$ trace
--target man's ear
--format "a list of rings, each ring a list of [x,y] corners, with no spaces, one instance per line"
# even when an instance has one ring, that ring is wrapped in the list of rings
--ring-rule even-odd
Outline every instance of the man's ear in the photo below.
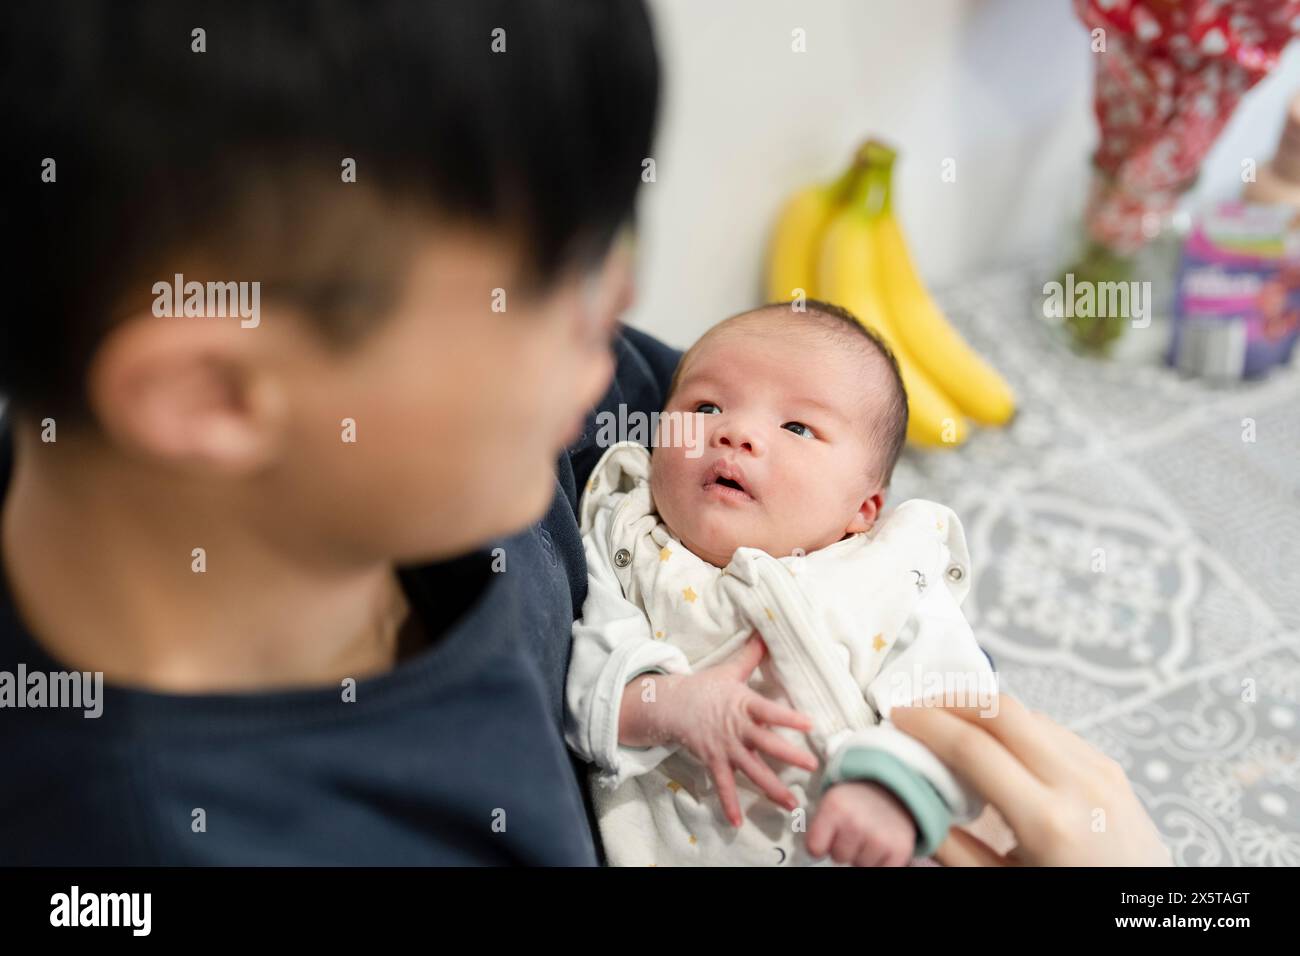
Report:
[[[883,507],[884,497],[883,491],[878,491],[862,502],[860,507],[851,520],[846,530],[848,534],[865,532],[870,530]]]
[[[86,377],[90,410],[110,439],[127,448],[185,469],[241,475],[256,471],[275,457],[284,429],[287,406],[282,386],[260,356],[256,337],[267,333],[223,318],[160,317],[144,312],[112,328],[95,354]]]

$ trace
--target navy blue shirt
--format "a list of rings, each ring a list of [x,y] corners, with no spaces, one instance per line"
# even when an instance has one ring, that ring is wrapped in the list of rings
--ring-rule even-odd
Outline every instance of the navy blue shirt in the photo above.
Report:
[[[586,595],[586,569],[576,518],[578,494],[603,450],[595,444],[597,412],[658,412],[681,353],[626,327],[616,343],[617,373],[608,393],[588,417],[583,435],[558,461],[556,495],[544,520],[504,542],[506,570],[494,573],[490,548],[454,560],[401,571],[402,583],[431,645],[382,675],[358,682],[355,703],[343,703],[341,688],[253,694],[169,695],[105,686],[102,716],[88,720],[80,709],[0,709],[0,864],[371,864],[593,864],[597,859],[580,770],[563,743],[564,684],[573,622]],[[62,671],[21,623],[0,573],[0,672]],[[0,502],[11,471],[9,440],[0,427]]]

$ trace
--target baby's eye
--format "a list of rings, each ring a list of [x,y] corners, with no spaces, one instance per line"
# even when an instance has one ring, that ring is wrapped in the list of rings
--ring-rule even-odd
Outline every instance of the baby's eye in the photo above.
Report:
[[[721,410],[720,407],[713,403],[707,402],[699,404],[695,410],[696,413],[711,414],[720,414]]]
[[[800,422],[793,421],[785,423],[782,427],[804,437],[811,438],[816,437],[812,429]]]

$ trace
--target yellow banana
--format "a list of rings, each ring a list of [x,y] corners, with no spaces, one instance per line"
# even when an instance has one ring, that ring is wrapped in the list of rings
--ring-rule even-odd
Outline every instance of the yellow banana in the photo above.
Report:
[[[846,199],[849,191],[865,167],[856,160],[849,168],[832,182],[814,184],[800,189],[787,199],[778,217],[769,245],[765,283],[766,301],[788,301],[795,297],[801,288],[805,297],[817,297],[817,253],[821,237],[827,225]]]
[[[818,285],[822,298],[849,310],[866,326],[879,334],[896,356],[908,398],[909,418],[907,437],[912,443],[935,447],[955,447],[965,441],[969,433],[968,423],[962,413],[914,360],[900,341],[880,292],[879,259],[873,224],[878,186],[868,174],[859,180],[847,204],[831,221],[822,240],[819,258]]]
[[[883,144],[872,142],[864,151],[870,155],[870,162],[881,170],[880,213],[872,220],[883,297],[895,332],[914,360],[949,397],[964,414],[983,425],[1003,425],[1012,418],[1016,409],[1015,395],[1004,379],[969,346],[938,309],[919,276],[898,223],[892,215],[891,192],[894,151]]]

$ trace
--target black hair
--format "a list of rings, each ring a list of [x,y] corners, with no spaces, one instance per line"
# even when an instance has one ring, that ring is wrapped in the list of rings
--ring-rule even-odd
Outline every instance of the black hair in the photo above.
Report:
[[[802,301],[803,308],[799,310],[794,302],[772,302],[731,316],[711,328],[710,333],[733,320],[768,312],[774,312],[828,321],[837,333],[862,340],[865,349],[879,357],[886,369],[888,393],[883,409],[873,427],[872,439],[881,452],[881,466],[878,478],[882,487],[888,487],[898,460],[905,445],[909,416],[907,393],[897,359],[887,342],[876,332],[858,320],[851,311],[841,306],[813,298],[807,298]],[[690,356],[709,333],[690,347],[679,362],[670,384],[665,403],[674,396]]]
[[[7,0],[0,8],[0,208],[9,238],[0,334],[0,391],[19,405],[83,410],[85,370],[117,307],[161,278],[179,250],[223,265],[236,260],[281,283],[328,332],[327,313],[356,259],[386,259],[384,230],[329,218],[368,192],[396,217],[417,210],[518,235],[530,282],[545,287],[568,267],[596,260],[629,217],[650,147],[658,102],[658,62],[644,0],[220,0]],[[343,159],[356,161],[356,184],[342,182]],[[53,183],[42,180],[45,159],[55,160]]]

